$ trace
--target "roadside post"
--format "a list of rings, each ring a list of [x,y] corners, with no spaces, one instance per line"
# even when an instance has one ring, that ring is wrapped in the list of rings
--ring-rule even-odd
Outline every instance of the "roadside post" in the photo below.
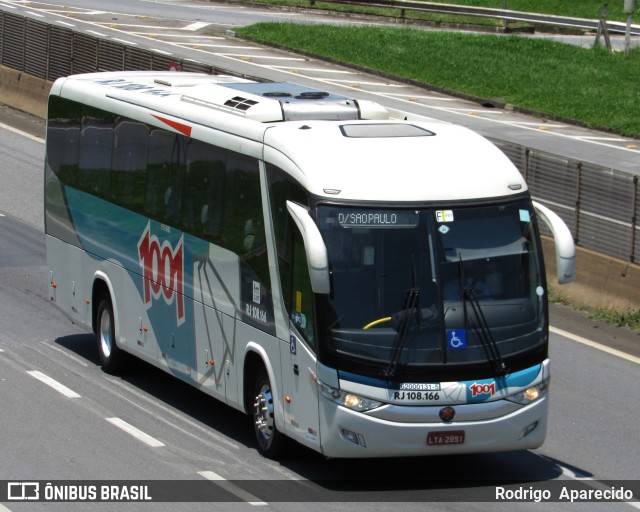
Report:
[[[625,57],[629,58],[630,38],[630,33],[632,20],[636,5],[636,0],[624,0],[624,11],[627,15],[626,29],[625,36],[625,46],[624,53]]]

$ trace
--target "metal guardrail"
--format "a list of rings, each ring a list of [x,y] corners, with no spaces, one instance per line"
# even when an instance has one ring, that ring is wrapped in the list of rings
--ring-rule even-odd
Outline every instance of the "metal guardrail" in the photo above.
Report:
[[[640,228],[637,217],[640,210],[639,176],[624,172],[528,148],[506,141],[492,140],[512,161],[523,175],[534,198],[554,210],[565,222],[570,229],[577,245],[590,250],[629,262],[640,262]]]
[[[323,3],[343,4],[385,8],[395,8],[401,11],[417,11],[470,16],[498,19],[506,22],[514,21],[540,25],[548,25],[558,27],[567,27],[581,30],[598,31],[600,20],[568,17],[516,11],[505,9],[446,4],[416,1],[392,0],[322,0]],[[606,21],[606,25],[609,32],[620,33],[625,33],[627,24],[616,21]],[[631,35],[640,35],[640,25],[631,25]],[[310,0],[310,5],[316,5],[316,0]]]
[[[605,255],[632,262],[640,262],[640,228],[637,223],[637,214],[640,209],[639,176],[535,150],[502,140],[492,141],[511,159],[524,176],[535,199],[555,210],[568,225],[578,245]],[[167,56],[114,41],[105,40],[9,13],[0,10],[0,64],[45,80],[51,80],[71,74],[88,72],[128,70],[167,70],[176,63],[182,70],[214,74],[235,74],[231,71],[187,60],[173,60]]]

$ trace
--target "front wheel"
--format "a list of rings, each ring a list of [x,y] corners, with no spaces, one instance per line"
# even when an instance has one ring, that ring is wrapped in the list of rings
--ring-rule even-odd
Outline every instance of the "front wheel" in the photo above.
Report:
[[[258,372],[254,386],[253,423],[259,452],[264,456],[271,459],[276,459],[282,452],[283,447],[285,443],[284,435],[278,431],[275,423],[273,394],[268,375],[266,370],[263,366]]]
[[[122,351],[117,347],[115,335],[115,323],[112,304],[109,296],[105,294],[100,301],[97,312],[97,324],[96,335],[99,355],[102,368],[105,372],[113,374],[117,373],[122,369],[123,355]]]

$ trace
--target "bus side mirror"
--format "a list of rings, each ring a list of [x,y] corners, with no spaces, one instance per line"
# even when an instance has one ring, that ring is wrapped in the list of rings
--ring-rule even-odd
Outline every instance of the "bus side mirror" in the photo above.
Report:
[[[538,215],[549,228],[552,233],[555,240],[556,254],[556,265],[557,279],[559,284],[565,284],[574,280],[575,276],[575,247],[572,235],[569,229],[562,219],[554,212],[541,204],[534,201],[533,205]]]
[[[289,213],[295,222],[302,235],[307,256],[307,260],[312,289],[314,293],[323,294],[328,294],[330,290],[329,267],[327,250],[319,230],[316,224],[311,217],[307,209],[288,200],[286,204]]]

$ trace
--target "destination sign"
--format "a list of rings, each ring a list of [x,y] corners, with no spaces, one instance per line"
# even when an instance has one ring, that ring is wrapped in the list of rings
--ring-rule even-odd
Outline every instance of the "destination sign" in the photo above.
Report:
[[[367,210],[344,210],[337,213],[337,218],[339,225],[345,228],[360,228],[364,227],[383,228],[412,228],[418,225],[418,213],[414,211]]]

